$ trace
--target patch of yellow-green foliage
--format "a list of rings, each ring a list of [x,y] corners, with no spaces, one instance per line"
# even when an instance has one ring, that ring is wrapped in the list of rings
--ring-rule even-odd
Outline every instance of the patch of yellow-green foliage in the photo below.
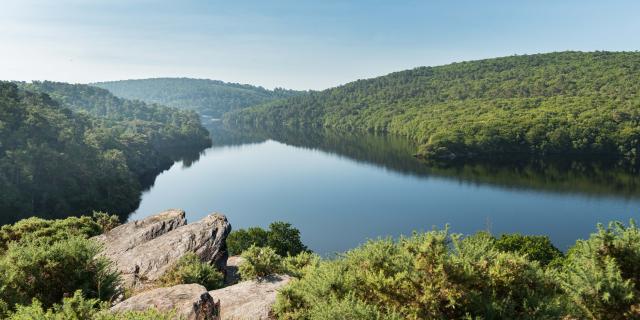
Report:
[[[209,263],[201,261],[198,255],[194,253],[187,253],[180,258],[177,263],[162,276],[158,281],[164,286],[172,286],[180,284],[190,284],[194,283],[199,284],[210,290],[221,288],[224,283],[224,275]]]
[[[602,227],[587,240],[579,240],[565,257],[543,237],[505,236],[497,239],[485,232],[466,237],[450,233],[446,230],[436,230],[397,240],[386,239],[371,241],[336,258],[307,265],[305,272],[280,291],[274,310],[279,319],[558,319],[640,319],[640,231],[633,222],[628,226],[615,222],[606,228]]]
[[[277,254],[274,249],[267,247],[262,247],[252,246],[244,251],[241,256],[246,260],[243,263],[239,265],[239,272],[242,278],[246,280],[253,279],[259,279],[282,271],[282,257]]]
[[[110,262],[98,255],[101,249],[100,244],[88,238],[110,230],[118,225],[118,217],[98,212],[91,217],[74,217],[58,220],[48,220],[37,218],[30,218],[0,228],[0,319],[21,320],[33,319],[42,320],[127,320],[176,319],[176,313],[152,309],[142,312],[126,312],[114,314],[109,312],[108,308],[121,292],[120,276],[113,268]],[[221,285],[222,275],[212,267],[194,260],[192,255],[186,255],[176,267],[170,271],[171,279],[188,283],[194,282]]]
[[[74,236],[90,237],[98,235],[110,230],[119,224],[119,220],[117,216],[108,214],[101,212],[94,212],[93,216],[70,217],[65,219],[50,220],[34,217],[21,220],[11,225],[5,225],[0,228],[0,248],[5,250],[10,242],[17,242],[25,240],[46,239],[51,242],[65,239]]]
[[[88,299],[83,296],[80,290],[77,290],[72,297],[64,298],[62,304],[54,304],[54,306],[46,310],[38,300],[34,300],[32,304],[25,306],[21,305],[17,306],[16,311],[8,314],[7,319],[10,320],[173,320],[177,319],[175,312],[161,312],[155,309],[151,308],[145,311],[129,311],[115,314],[108,311],[108,304],[100,302],[98,299]]]

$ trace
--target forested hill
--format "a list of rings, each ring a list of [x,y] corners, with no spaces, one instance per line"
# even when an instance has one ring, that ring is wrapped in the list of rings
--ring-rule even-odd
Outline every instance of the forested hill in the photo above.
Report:
[[[32,216],[57,217],[90,213],[95,209],[126,215],[138,206],[141,192],[149,176],[153,177],[187,152],[184,147],[192,147],[199,151],[211,142],[207,131],[200,124],[198,116],[194,113],[158,106],[145,106],[121,100],[109,100],[106,91],[85,86],[51,83],[36,83],[32,84],[0,82],[0,191],[0,224],[10,223],[21,218]],[[110,112],[101,117],[95,116],[97,105],[108,105],[107,101],[112,101]]]
[[[227,115],[224,121],[276,125],[319,126],[385,132],[403,135],[418,142],[421,146],[417,152],[421,157],[443,159],[485,157],[542,156],[552,154],[565,154],[573,156],[606,156],[624,158],[637,161],[640,135],[640,52],[561,52],[507,57],[459,63],[435,67],[422,67],[367,80],[360,80],[338,87],[264,104]]]
[[[119,98],[104,89],[87,85],[45,81],[43,82],[35,81],[31,83],[17,83],[20,87],[26,90],[45,93],[58,102],[74,111],[87,113],[96,119],[128,131],[146,135],[157,149],[166,149],[188,147],[204,147],[210,144],[209,132],[202,126],[198,115],[192,111],[173,108],[155,104],[148,104],[144,102]]]
[[[173,107],[194,110],[203,115],[219,118],[226,112],[240,109],[276,99],[289,97],[302,93],[298,91],[280,89],[270,90],[260,87],[242,84],[230,83],[215,80],[183,78],[154,78],[152,79],[128,80],[95,83],[94,85],[108,90],[120,97],[131,99],[136,99],[152,103],[159,103]]]

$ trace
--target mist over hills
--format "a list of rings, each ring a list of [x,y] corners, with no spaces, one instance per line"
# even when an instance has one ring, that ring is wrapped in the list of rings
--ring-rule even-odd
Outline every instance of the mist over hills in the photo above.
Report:
[[[93,83],[92,85],[109,90],[117,96],[128,99],[136,99],[151,103],[158,103],[176,108],[193,110],[203,115],[216,118],[220,118],[224,113],[241,109],[258,104],[278,99],[290,97],[304,92],[278,88],[271,90],[261,87],[244,84],[230,83],[217,80],[184,78],[150,78],[152,79],[126,80]]]

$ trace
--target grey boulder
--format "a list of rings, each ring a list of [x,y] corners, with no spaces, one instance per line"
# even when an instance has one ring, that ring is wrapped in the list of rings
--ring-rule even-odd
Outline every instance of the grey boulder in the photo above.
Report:
[[[232,256],[227,259],[225,270],[225,286],[233,285],[239,282],[240,280],[239,268],[240,264],[246,260],[240,256]]]
[[[219,311],[218,306],[204,287],[198,284],[183,284],[171,287],[163,288],[159,288],[143,292],[113,306],[110,311],[114,313],[119,313],[129,311],[145,311],[149,309],[154,308],[162,312],[175,312],[175,318],[193,320],[217,320]]]
[[[148,217],[141,220],[125,223],[101,235],[92,238],[102,243],[103,247],[102,254],[108,258],[121,254],[143,243],[156,238],[186,224],[185,211],[178,209],[171,209]]]
[[[272,307],[275,302],[278,290],[288,283],[292,279],[288,276],[284,275],[275,275],[259,280],[245,281],[225,288],[209,291],[209,293],[215,300],[219,300],[220,309],[220,320],[257,320],[270,319]]]
[[[224,269],[228,255],[226,249],[226,238],[231,229],[230,225],[225,216],[220,214],[211,214],[197,222],[180,226],[145,242],[141,242],[134,246],[124,245],[119,247],[128,249],[120,251],[111,249],[107,241],[105,255],[114,263],[114,267],[119,271],[125,288],[132,288],[136,291],[151,286],[157,280],[186,253],[193,252],[197,254],[201,260],[215,264],[220,270]]]

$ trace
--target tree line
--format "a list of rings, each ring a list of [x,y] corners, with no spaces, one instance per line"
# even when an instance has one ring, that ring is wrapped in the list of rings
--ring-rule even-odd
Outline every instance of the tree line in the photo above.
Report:
[[[0,187],[0,209],[5,223],[33,215],[52,217],[58,215],[75,215],[99,210],[127,214],[137,207],[145,179],[168,167],[174,159],[179,158],[186,147],[200,149],[211,144],[208,132],[201,124],[196,113],[165,107],[124,100],[115,97],[105,90],[83,85],[73,85],[49,82],[19,83],[0,82]]]
[[[458,63],[435,67],[422,67],[371,79],[355,81],[339,87],[278,100],[227,114],[224,120],[230,123],[241,123],[314,127],[329,127],[350,130],[361,130],[398,134],[413,140],[420,145],[415,152],[420,157],[439,160],[481,158],[543,157],[550,155],[564,155],[575,158],[584,157],[608,157],[637,163],[640,140],[640,84],[637,80],[640,75],[640,52],[559,52],[546,54],[516,56]]]
[[[169,106],[183,109],[194,110],[203,115],[218,118],[227,112],[241,109],[276,99],[284,98],[300,94],[299,91],[289,90],[278,88],[272,90],[250,85],[224,82],[216,80],[183,78],[155,78],[151,79],[127,80],[97,83],[93,85],[109,90],[118,96],[130,99],[136,99],[152,103],[159,103]]]

